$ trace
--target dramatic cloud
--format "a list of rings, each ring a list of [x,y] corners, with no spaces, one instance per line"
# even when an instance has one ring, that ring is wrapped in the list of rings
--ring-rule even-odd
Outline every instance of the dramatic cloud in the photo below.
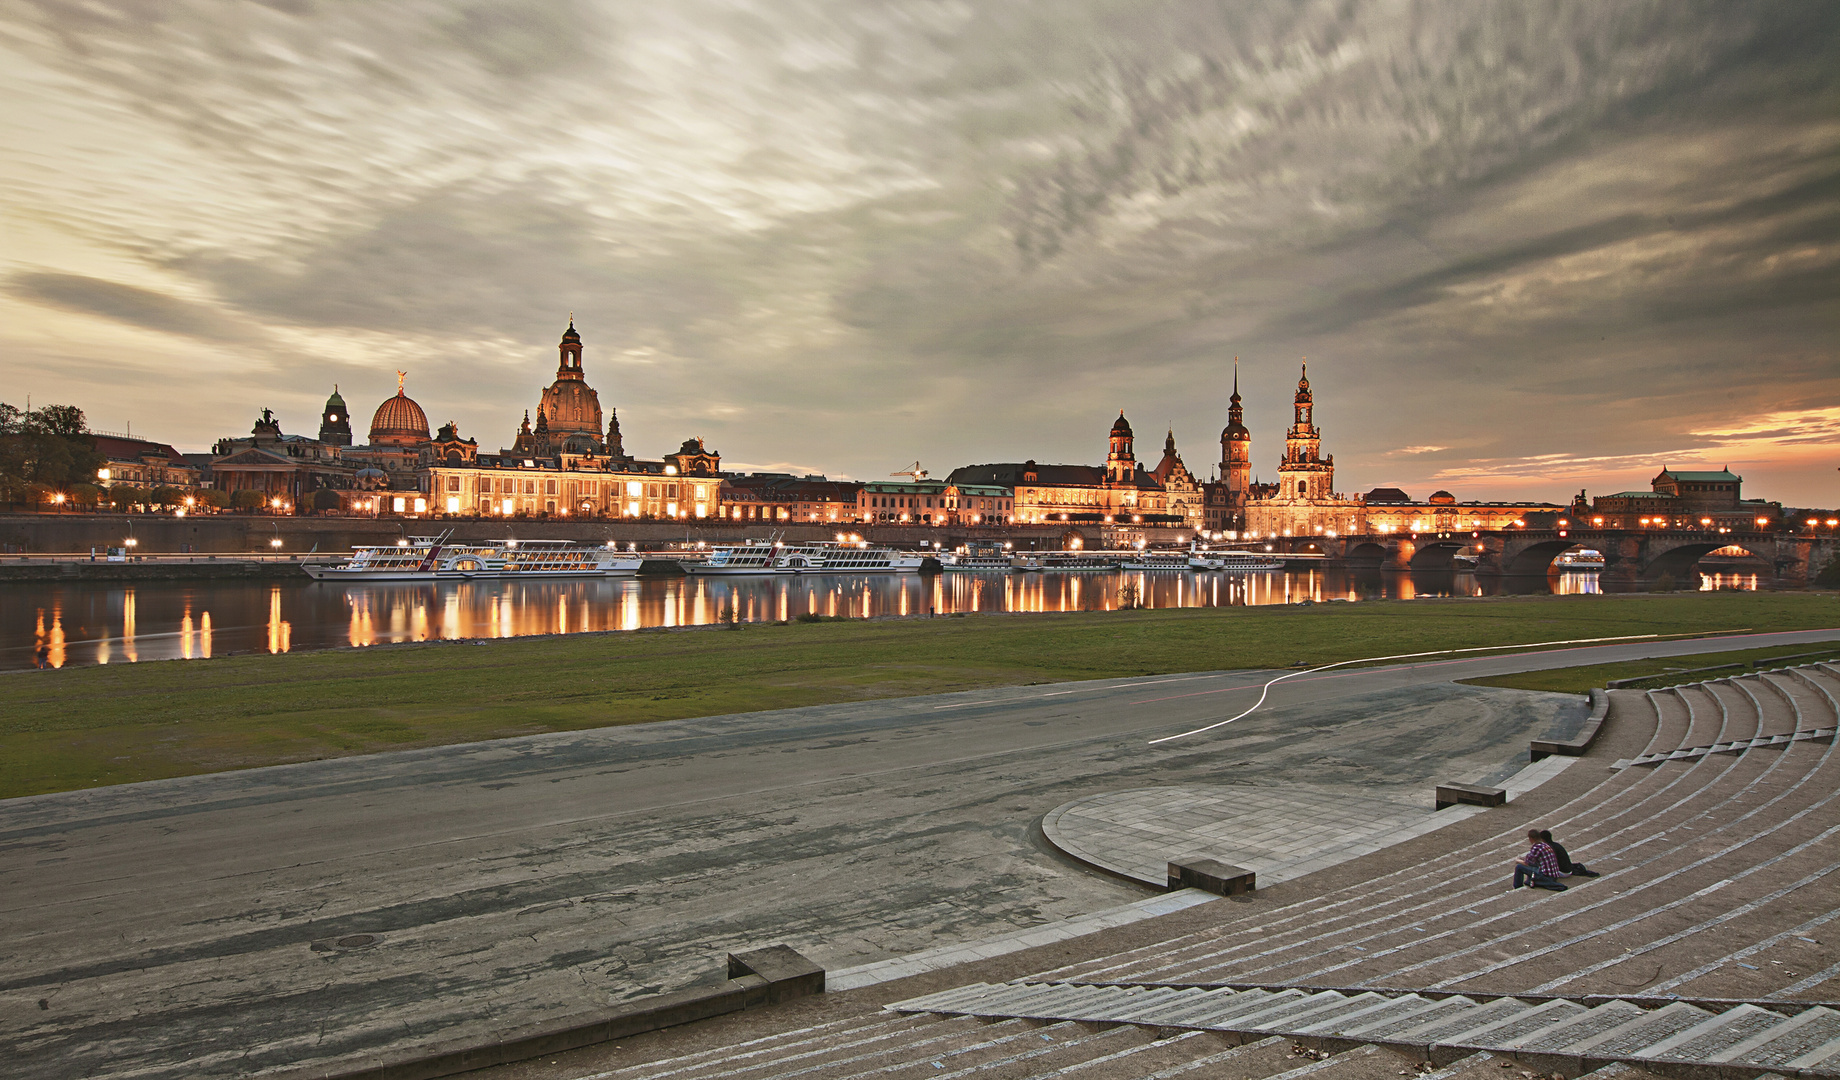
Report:
[[[1547,496],[1641,483],[1662,464],[1746,462],[1747,494],[1832,504],[1840,378],[1840,9],[1820,4],[1713,2],[1134,3],[1074,0],[967,5],[818,0],[688,0],[668,6],[525,0],[345,4],[16,0],[0,8],[0,193],[10,239],[0,258],[0,345],[13,361],[0,396],[72,401],[101,416],[158,408],[163,437],[200,447],[272,404],[290,430],[308,429],[331,382],[382,399],[403,365],[427,410],[498,446],[550,376],[553,344],[570,310],[587,340],[587,371],[640,453],[661,453],[697,433],[735,462],[808,462],[835,475],[878,476],[918,458],[937,473],[973,460],[1096,460],[1119,407],[1146,433],[1173,426],[1192,469],[1210,472],[1236,354],[1259,471],[1276,467],[1298,362],[1306,354],[1339,485]]]

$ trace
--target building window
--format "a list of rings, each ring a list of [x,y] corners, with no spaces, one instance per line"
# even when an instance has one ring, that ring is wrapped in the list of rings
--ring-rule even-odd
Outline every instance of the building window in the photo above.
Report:
[[[557,494],[557,480],[550,479],[545,482],[545,495],[553,495]]]

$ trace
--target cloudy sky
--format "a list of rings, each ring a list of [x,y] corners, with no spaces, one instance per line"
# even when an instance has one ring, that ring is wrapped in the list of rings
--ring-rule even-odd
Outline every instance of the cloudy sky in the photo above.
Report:
[[[574,311],[591,383],[620,414],[630,450],[653,457],[698,434],[732,466],[875,478],[919,460],[931,470],[991,460],[1097,461],[1120,408],[1152,461],[1171,426],[1191,469],[1211,473],[1237,355],[1258,473],[1273,475],[1303,355],[1341,490],[1447,488],[1466,498],[1548,498],[1645,486],[1659,465],[1732,466],[1751,494],[1802,505],[1840,502],[1840,5],[1824,2],[1097,2],[422,0],[0,0],[0,401],[79,404],[93,424],[201,449],[273,407],[289,432],[310,432],[334,382],[364,421],[403,370],[426,412],[497,449],[554,374],[555,342]]]

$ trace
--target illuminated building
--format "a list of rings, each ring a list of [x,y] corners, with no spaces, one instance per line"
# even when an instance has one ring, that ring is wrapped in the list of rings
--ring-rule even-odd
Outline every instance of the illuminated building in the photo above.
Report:
[[[227,492],[250,491],[260,492],[269,508],[297,513],[311,508],[307,500],[322,490],[341,492],[353,487],[355,467],[343,460],[343,448],[307,437],[285,435],[271,410],[264,409],[248,437],[221,439],[214,445],[210,469],[213,487]]]
[[[170,445],[126,436],[118,436],[91,432],[90,436],[95,448],[107,460],[99,472],[107,472],[107,477],[98,476],[99,482],[108,487],[130,487],[147,490],[166,486],[189,491],[200,487],[200,468]]]
[[[1321,535],[1450,533],[1532,527],[1554,527],[1563,508],[1555,504],[1522,502],[1459,502],[1447,491],[1434,492],[1425,502],[1415,502],[1397,488],[1376,488],[1365,496],[1348,497],[1334,491],[1334,459],[1321,453],[1322,433],[1313,418],[1314,403],[1306,366],[1300,377],[1294,399],[1294,415],[1275,483],[1250,482],[1250,434],[1242,422],[1236,375],[1227,428],[1223,432],[1222,482],[1207,486],[1209,523],[1216,529],[1240,531],[1253,537],[1303,537]]]
[[[1185,519],[1169,514],[1168,495],[1161,481],[1134,459],[1132,428],[1122,411],[1108,433],[1108,452],[1105,466],[1043,464],[1033,461],[964,466],[950,473],[949,484],[1003,487],[1013,491],[1013,519],[1020,524],[1052,523],[1182,525]]]
[[[1781,515],[1781,504],[1741,498],[1742,478],[1726,469],[1715,471],[1687,471],[1664,468],[1651,482],[1651,491],[1626,491],[1594,498],[1588,511],[1584,510],[1585,493],[1580,491],[1572,512],[1582,520],[1588,512],[1591,526],[1620,529],[1721,529],[1746,533],[1771,527]]]
[[[429,513],[486,516],[586,516],[652,520],[704,520],[722,517],[720,455],[706,447],[700,437],[685,440],[676,451],[657,460],[638,460],[625,452],[616,413],[609,408],[605,435],[601,432],[602,412],[598,395],[586,382],[582,362],[582,340],[571,319],[560,343],[556,378],[540,397],[534,425],[527,413],[510,448],[495,454],[479,454],[474,440],[460,438],[456,423],[447,423],[430,445],[430,460],[426,468]]]
[[[797,476],[779,473],[756,473],[724,478],[721,485],[722,516],[732,521],[813,524],[849,523],[858,520],[858,495],[865,485],[856,482],[834,481],[819,475]]]

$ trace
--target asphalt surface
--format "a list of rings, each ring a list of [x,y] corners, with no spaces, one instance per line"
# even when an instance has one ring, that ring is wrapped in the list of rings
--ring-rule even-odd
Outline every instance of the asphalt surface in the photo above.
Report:
[[[239,1075],[295,1062],[331,1067],[358,1054],[443,1040],[718,978],[724,952],[782,941],[834,969],[1109,908],[1147,896],[1145,889],[1070,864],[1042,843],[1036,824],[1050,808],[1094,792],[1168,784],[1306,785],[1428,805],[1436,781],[1490,782],[1522,766],[1528,739],[1567,734],[1584,716],[1581,698],[1456,686],[1451,680],[1519,670],[1840,638],[1833,630],[1663,644],[1645,643],[1311,674],[1280,683],[1261,712],[1205,735],[1153,746],[1148,741],[1222,718],[1250,705],[1271,673],[1232,672],[1026,687],[605,729],[328,761],[0,802],[0,1057],[16,1077]]]

